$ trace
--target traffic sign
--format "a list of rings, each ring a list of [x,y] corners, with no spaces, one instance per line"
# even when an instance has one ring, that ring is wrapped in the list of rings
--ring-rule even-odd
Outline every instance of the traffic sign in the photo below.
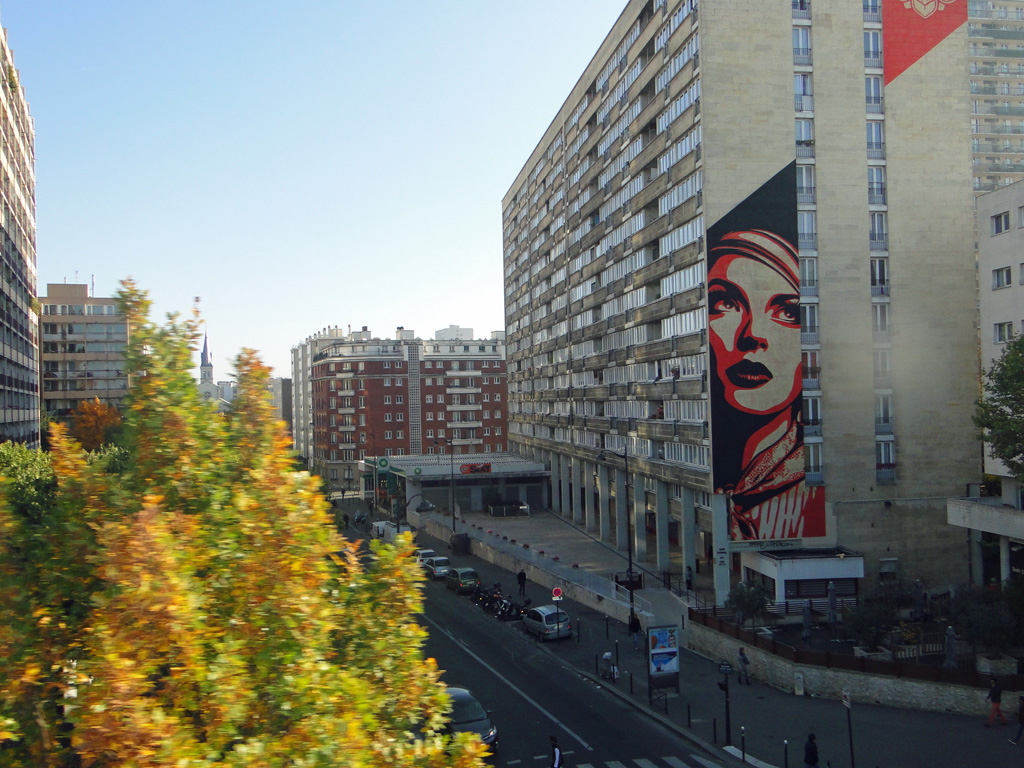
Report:
[[[563,590],[559,587],[554,587],[552,590],[552,599],[555,601],[559,601],[563,599]]]
[[[733,669],[732,665],[728,662],[722,662],[719,667],[719,671],[727,675],[732,673]]]

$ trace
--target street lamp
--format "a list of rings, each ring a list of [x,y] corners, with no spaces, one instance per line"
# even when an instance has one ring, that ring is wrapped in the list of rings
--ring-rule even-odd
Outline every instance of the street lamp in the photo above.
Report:
[[[450,458],[450,477],[449,500],[449,506],[452,517],[452,534],[454,538],[456,531],[455,498],[454,483],[454,458],[453,441],[449,438],[445,438],[441,440],[434,439],[434,444],[437,445],[443,442],[448,446],[448,451]]]
[[[623,453],[602,450],[597,457],[598,461],[606,462],[608,453],[617,457],[623,459],[626,494],[625,505],[626,511],[627,565],[627,585],[629,597],[629,620],[631,625],[635,616],[634,597],[634,583],[631,526],[631,516],[628,489],[628,443],[624,443]]]
[[[435,510],[436,506],[424,497],[418,505],[417,504],[416,512],[421,514]],[[407,515],[408,509],[411,504],[416,498],[423,497],[424,493],[418,493],[406,500],[404,507],[405,517],[407,520]]]

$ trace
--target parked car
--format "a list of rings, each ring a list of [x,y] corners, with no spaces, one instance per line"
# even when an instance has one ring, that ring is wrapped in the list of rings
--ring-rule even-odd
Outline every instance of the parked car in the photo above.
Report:
[[[414,555],[416,563],[422,567],[427,559],[437,556],[435,551],[432,549],[419,549],[415,551]]]
[[[432,579],[444,578],[448,573],[450,569],[450,562],[449,558],[441,556],[428,558],[423,562],[423,567],[428,577]]]
[[[525,632],[535,634],[541,643],[549,639],[558,639],[572,636],[571,621],[566,613],[554,605],[547,605],[529,609],[522,620]]]
[[[480,583],[479,575],[473,568],[460,567],[458,568],[450,568],[445,578],[445,583],[448,589],[452,590],[459,594],[467,592],[472,592]]]
[[[481,740],[492,752],[498,749],[498,730],[491,720],[489,711],[485,710],[475,697],[466,688],[450,687],[446,691],[451,698],[453,707],[450,717],[449,729],[454,733],[469,732],[478,734]]]

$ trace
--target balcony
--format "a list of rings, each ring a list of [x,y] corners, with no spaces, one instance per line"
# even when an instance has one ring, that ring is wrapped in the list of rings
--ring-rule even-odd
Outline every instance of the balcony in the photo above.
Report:
[[[869,237],[869,249],[873,251],[884,251],[888,250],[888,238],[887,233],[870,232]]]
[[[1007,536],[1019,539],[1024,512],[1002,502],[1000,497],[959,498],[947,500],[947,522],[951,525],[974,529],[1002,536]]]
[[[823,471],[819,470],[805,469],[805,483],[809,486],[820,486],[824,485]]]
[[[876,2],[866,2],[863,6],[863,18],[864,22],[881,23],[881,14],[880,3]]]
[[[873,283],[871,286],[871,296],[890,296],[889,291],[890,287],[888,283]]]
[[[483,390],[477,385],[476,387],[446,387],[445,392],[448,394],[479,394]]]
[[[801,344],[807,345],[820,343],[820,336],[819,329],[816,327],[808,330],[801,330]]]
[[[796,140],[796,156],[799,158],[811,158],[815,157],[814,142],[813,138],[808,140]]]
[[[882,53],[879,51],[869,50],[865,50],[864,54],[865,68],[882,68],[883,62]]]
[[[868,188],[868,201],[870,205],[886,205],[886,189],[885,184],[877,183],[869,183]]]
[[[881,96],[866,96],[866,113],[879,114],[884,113],[884,98]]]
[[[890,332],[887,330],[874,330],[872,333],[872,339],[873,343],[882,344],[889,343],[891,340]]]
[[[816,280],[807,280],[801,282],[800,289],[800,296],[818,296],[818,284]]]
[[[822,424],[820,420],[812,420],[814,421],[809,421],[804,424],[804,436],[821,436],[822,432]]]
[[[812,61],[811,50],[810,48],[800,48],[794,47],[793,52],[794,60],[794,64],[799,65],[811,65]]]
[[[813,112],[814,106],[813,95],[809,94],[797,94],[795,97],[795,108],[797,112]]]
[[[893,434],[893,424],[891,419],[884,419],[876,418],[875,423],[875,435],[889,435]]]
[[[876,464],[876,482],[879,484],[892,484],[896,483],[896,469],[895,464],[881,464]]]
[[[792,15],[794,19],[810,19],[811,17],[810,0],[792,0]]]
[[[800,251],[811,250],[817,250],[817,234],[813,232],[811,233],[798,233],[798,247]]]
[[[867,159],[885,159],[885,146],[884,142],[867,142]]]
[[[816,368],[811,369],[804,369],[802,376],[802,388],[805,390],[821,390],[820,379],[820,369]]]
[[[798,185],[796,190],[798,203],[811,204],[816,202],[815,186],[804,186]]]

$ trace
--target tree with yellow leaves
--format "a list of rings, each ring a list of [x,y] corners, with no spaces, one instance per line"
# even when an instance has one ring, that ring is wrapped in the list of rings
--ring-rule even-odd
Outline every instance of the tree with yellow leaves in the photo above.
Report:
[[[364,569],[352,544],[337,536],[313,477],[294,470],[282,426],[274,421],[266,390],[267,368],[248,350],[237,359],[239,393],[226,420],[201,398],[191,376],[191,356],[198,339],[198,316],[170,317],[163,328],[149,323],[147,297],[126,282],[119,299],[131,325],[128,370],[137,371],[124,420],[129,459],[117,473],[58,428],[54,434],[53,467],[59,483],[57,506],[82,527],[77,601],[89,607],[70,624],[60,588],[39,596],[33,605],[18,606],[17,619],[36,641],[16,647],[8,633],[0,636],[0,736],[8,735],[7,765],[57,765],[70,756],[89,767],[307,766],[468,768],[481,765],[482,746],[474,737],[442,738],[449,703],[432,660],[423,658],[424,631],[413,618],[421,608],[420,578],[407,540],[397,548],[377,547],[375,563]],[[0,556],[2,584],[17,582],[18,566],[7,562],[17,542],[4,540]],[[70,567],[59,549],[50,554],[53,568]],[[33,719],[33,691],[36,698],[45,727]],[[342,552],[340,569],[326,554]],[[57,624],[63,634],[52,638],[47,629]]]
[[[86,451],[95,451],[105,444],[110,442],[111,431],[115,429],[121,424],[122,420],[116,408],[106,403],[101,402],[98,397],[93,399],[81,401],[71,413],[71,434],[81,445]]]

